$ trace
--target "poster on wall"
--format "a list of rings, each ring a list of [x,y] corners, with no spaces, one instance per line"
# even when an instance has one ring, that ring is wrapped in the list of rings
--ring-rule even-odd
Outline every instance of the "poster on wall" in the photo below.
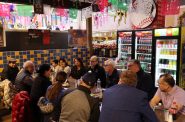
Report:
[[[71,47],[82,47],[87,46],[87,31],[86,30],[82,30],[74,29],[76,30],[72,29],[69,29],[68,32],[68,46]]]

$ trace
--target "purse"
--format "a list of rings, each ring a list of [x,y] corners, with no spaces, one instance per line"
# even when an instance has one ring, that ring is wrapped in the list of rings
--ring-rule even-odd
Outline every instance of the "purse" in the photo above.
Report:
[[[47,114],[53,112],[54,108],[54,106],[48,99],[44,97],[40,97],[37,104],[40,109],[42,113]]]

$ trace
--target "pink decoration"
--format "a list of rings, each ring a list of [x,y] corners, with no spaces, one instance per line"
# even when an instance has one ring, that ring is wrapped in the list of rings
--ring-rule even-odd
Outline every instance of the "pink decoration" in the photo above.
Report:
[[[10,6],[7,4],[0,4],[0,16],[5,17],[6,16],[10,16]]]
[[[68,13],[66,9],[61,9],[57,8],[56,11],[57,15],[59,16],[63,16],[67,17],[68,15]]]
[[[162,8],[161,14],[164,15],[171,15],[178,14],[180,10],[180,1],[178,0],[162,0],[161,3],[161,10]]]

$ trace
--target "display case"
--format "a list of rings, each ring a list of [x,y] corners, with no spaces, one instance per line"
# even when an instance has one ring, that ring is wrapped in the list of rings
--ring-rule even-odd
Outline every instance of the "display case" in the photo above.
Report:
[[[113,32],[93,32],[92,37],[93,50],[93,54],[98,56],[99,57],[108,57],[113,58],[117,57],[117,50],[116,31],[111,31]]]

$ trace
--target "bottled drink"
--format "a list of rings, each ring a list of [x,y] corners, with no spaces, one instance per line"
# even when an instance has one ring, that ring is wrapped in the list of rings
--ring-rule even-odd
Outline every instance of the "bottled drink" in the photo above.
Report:
[[[97,80],[96,91],[94,92],[98,93],[102,92],[101,83],[100,79]]]

